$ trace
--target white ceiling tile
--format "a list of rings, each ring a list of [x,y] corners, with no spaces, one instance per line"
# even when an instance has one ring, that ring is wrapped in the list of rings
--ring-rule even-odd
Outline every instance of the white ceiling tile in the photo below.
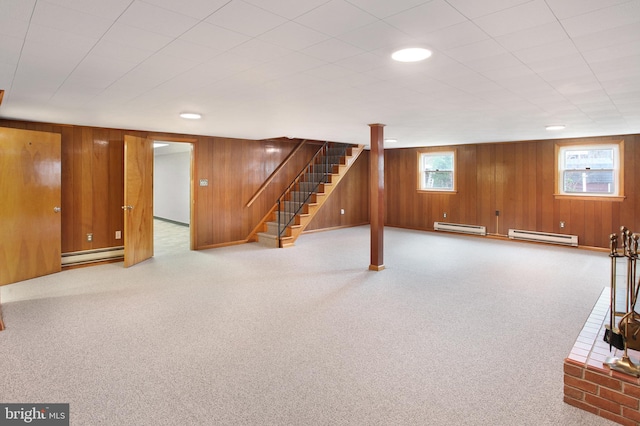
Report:
[[[348,57],[344,59],[335,62],[335,64],[350,70],[357,72],[363,72],[382,67],[387,66],[389,62],[389,57],[383,57],[368,52],[357,55]]]
[[[334,36],[338,36],[378,20],[375,17],[350,4],[343,0],[333,0],[306,13],[295,20],[298,23],[326,34]]]
[[[555,82],[571,80],[576,81],[582,78],[587,79],[595,83],[597,81],[590,68],[584,63],[578,65],[565,67],[558,67],[537,73],[542,78],[553,85]]]
[[[640,22],[640,1],[629,1],[622,4],[596,10],[592,12],[579,15],[571,18],[563,19],[562,23],[569,36],[574,37],[578,37],[624,26],[635,23]]]
[[[39,25],[67,32],[97,39],[101,37],[109,28],[113,24],[112,20],[66,8],[44,1],[39,1],[36,6],[31,20],[31,24]]]
[[[448,0],[448,2],[466,17],[471,19],[490,14],[517,6],[521,4],[529,2],[531,0],[484,0],[480,1],[468,0]]]
[[[520,50],[512,52],[514,55],[524,63],[533,63],[547,60],[555,58],[559,58],[579,54],[574,44],[569,40],[564,40],[558,42],[542,45]]]
[[[330,39],[314,45],[302,50],[302,52],[318,59],[328,62],[334,62],[364,53],[363,50],[349,44],[343,42],[337,39]]]
[[[600,81],[616,80],[640,75],[640,55],[632,56],[620,58],[612,62],[592,62],[590,65],[592,70]]]
[[[535,75],[522,76],[511,78],[505,78],[498,83],[503,87],[517,94],[525,95],[529,95],[537,93],[541,91],[549,90],[550,85],[538,76],[534,74]]]
[[[6,36],[1,38],[0,39],[0,63],[11,64],[15,65],[18,61],[22,47],[23,43],[23,39]]]
[[[226,51],[235,47],[251,39],[248,36],[232,31],[204,22],[202,22],[180,37],[180,39],[194,43],[199,44],[215,49]]]
[[[182,39],[176,39],[162,49],[160,53],[164,55],[172,56],[179,59],[184,59],[196,62],[204,62],[222,53],[223,51],[198,44],[189,42]]]
[[[33,42],[54,46],[63,47],[71,47],[74,49],[81,49],[87,52],[97,43],[98,39],[82,36],[53,28],[35,24],[31,24],[27,35],[26,40]]]
[[[293,19],[310,11],[328,2],[330,0],[245,0],[249,3],[268,11],[289,19]]]
[[[94,89],[78,86],[66,87],[58,91],[49,99],[47,103],[57,108],[67,108],[73,110],[75,113],[84,112],[86,104],[99,95],[100,91],[99,89]]]
[[[438,78],[454,76],[461,74],[466,74],[471,70],[469,67],[462,63],[445,55],[433,55],[429,60],[414,64],[398,64],[394,62],[394,65],[400,65],[400,69],[404,69],[403,65],[411,65],[407,69],[415,68],[421,72],[425,72],[429,76],[433,78]]]
[[[18,20],[29,21],[33,12],[34,7],[36,3],[36,0],[0,0],[0,19],[8,21],[11,20]]]
[[[493,37],[497,37],[550,23],[556,21],[556,18],[543,0],[534,0],[508,9],[475,19],[474,22],[481,28]]]
[[[109,58],[100,57],[95,55],[88,55],[73,71],[64,85],[77,85],[88,88],[97,88],[104,89],[133,69],[136,65],[135,63]]]
[[[300,50],[326,40],[331,37],[292,21],[289,21],[261,35],[260,38],[263,41],[293,50]]]
[[[443,0],[434,0],[422,5],[392,16],[386,19],[386,22],[407,33],[415,37],[427,37],[429,33],[466,21],[466,18]]]
[[[16,68],[16,64],[13,64],[0,61],[0,87],[5,88],[5,90],[9,90],[12,85],[12,81],[14,77],[14,73]],[[10,92],[6,92],[4,99],[6,100],[10,96]]]
[[[493,70],[497,70],[505,68],[511,68],[521,66],[523,62],[510,53],[503,53],[501,54],[482,58],[475,60],[465,62],[465,65],[478,72],[483,72]]]
[[[564,19],[580,15],[615,5],[627,2],[628,0],[546,0],[548,5],[559,19]]]
[[[139,49],[154,52],[162,48],[171,42],[174,39],[157,33],[150,32],[134,27],[118,23],[115,23],[105,35],[102,40],[113,42],[122,45],[127,45]]]
[[[528,62],[527,66],[535,72],[541,75],[545,73],[553,73],[559,70],[564,70],[571,69],[575,72],[581,75],[585,73],[592,75],[592,72],[580,54],[576,53],[537,61]],[[564,72],[571,72],[569,71],[561,71]]]
[[[164,0],[143,0],[144,2],[175,12],[201,20],[206,18],[229,2],[229,0],[192,0],[186,1]],[[103,0],[94,0],[98,2]],[[85,1],[83,0],[74,0],[77,1]],[[131,0],[123,0],[129,2]]]
[[[265,62],[290,54],[292,50],[279,46],[264,42],[258,39],[252,39],[236,47],[231,51],[238,56],[243,56],[259,62]]]
[[[237,1],[230,2],[211,15],[206,21],[215,25],[253,37],[257,36],[278,26],[286,22],[285,18],[245,2]]]
[[[136,0],[119,18],[118,22],[122,24],[134,27],[150,32],[164,35],[170,37],[178,37],[196,25],[199,21],[193,18]]]
[[[323,65],[325,63],[297,52],[293,52],[286,55],[252,69],[252,71],[257,70],[267,81],[290,76],[294,74],[306,71]]]
[[[396,146],[434,143],[537,139],[550,137],[542,127],[551,122],[565,122],[570,129],[569,137],[590,136],[585,132],[629,131],[632,124],[640,134],[640,38],[637,0],[445,0],[181,0],[0,0],[0,86],[7,88],[2,113],[27,120],[66,122],[107,127],[156,129],[167,132],[226,135],[240,138],[316,134],[318,138],[348,141],[367,140],[366,123],[380,121],[411,139]],[[414,43],[434,50],[431,59],[417,64],[402,64],[389,60],[393,45]],[[175,117],[180,108],[194,106],[210,118],[188,129]],[[555,16],[562,19],[573,39],[560,27]],[[35,6],[30,33],[26,31]],[[220,25],[201,21],[209,18]]]
[[[347,0],[352,4],[379,18],[384,18],[407,10],[427,2],[429,0],[396,0],[392,1],[384,0]]]
[[[71,72],[86,55],[88,50],[86,46],[75,45],[69,46],[58,46],[27,40],[24,45],[21,54],[19,66],[29,73],[40,74],[45,79],[50,75],[61,73],[63,74]],[[41,71],[46,69],[46,73]]]
[[[638,79],[634,76],[630,77],[626,75],[625,77],[613,78],[606,80],[599,79],[602,86],[607,92],[612,97],[626,96],[630,93],[635,93],[636,91],[640,91],[640,85]]]
[[[535,73],[528,67],[520,63],[514,66],[504,67],[498,67],[486,70],[484,70],[481,74],[494,81],[499,81],[506,78],[513,78],[529,76]]]
[[[542,45],[563,41],[567,41],[569,38],[559,22],[555,21],[549,23],[515,32],[507,35],[496,37],[496,41],[508,50],[513,51],[520,50]]]
[[[455,60],[465,63],[500,55],[506,53],[505,49],[493,39],[489,39],[481,41],[445,51],[444,53]]]
[[[341,35],[339,39],[347,43],[351,44],[364,50],[370,51],[389,47],[391,52],[398,48],[417,44],[416,39],[402,32],[388,24],[382,21],[377,21]]]
[[[488,39],[490,37],[471,21],[466,21],[431,32],[423,37],[429,47],[434,47],[440,50],[446,50],[470,44]]]
[[[45,0],[49,3],[55,4],[59,6],[92,15],[99,16],[112,21],[117,19],[127,8],[131,4],[132,0],[111,0],[107,1],[103,0]]]
[[[99,56],[104,58],[108,58],[135,63],[143,61],[153,54],[153,50],[142,49],[129,44],[125,44],[109,40],[104,38],[95,45],[91,51],[91,55]]]
[[[621,58],[640,55],[640,43],[638,41],[626,43],[595,50],[590,50],[582,53],[585,59],[590,63],[608,61],[615,61]]]
[[[578,94],[602,91],[602,85],[591,75],[584,75],[580,76],[572,76],[561,79],[556,79],[550,83],[557,92],[565,96],[574,96]]]
[[[11,37],[22,37],[26,34],[35,4],[35,0],[30,0],[26,1],[0,1],[0,35]]]

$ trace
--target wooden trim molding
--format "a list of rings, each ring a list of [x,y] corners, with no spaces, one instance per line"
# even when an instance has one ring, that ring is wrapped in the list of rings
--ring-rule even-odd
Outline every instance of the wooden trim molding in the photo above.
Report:
[[[0,106],[1,106],[3,99],[5,91],[4,90],[0,90]]]

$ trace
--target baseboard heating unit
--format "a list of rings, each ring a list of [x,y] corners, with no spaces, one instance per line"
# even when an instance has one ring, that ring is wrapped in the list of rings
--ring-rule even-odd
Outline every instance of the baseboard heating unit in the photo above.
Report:
[[[462,233],[478,235],[486,235],[486,227],[484,226],[450,223],[438,222],[434,222],[434,230],[440,231],[444,231]]]
[[[578,247],[578,239],[577,235],[560,234],[521,230],[513,229],[509,229],[508,236],[511,239],[524,240],[528,241],[567,245]]]
[[[61,261],[63,267],[97,262],[101,261],[118,259],[124,257],[124,246],[116,247],[101,249],[81,251],[75,252],[63,253]]]

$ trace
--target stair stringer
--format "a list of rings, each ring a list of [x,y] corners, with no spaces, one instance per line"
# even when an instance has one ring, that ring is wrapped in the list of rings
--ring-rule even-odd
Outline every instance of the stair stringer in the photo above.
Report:
[[[300,236],[330,196],[340,182],[365,148],[362,144],[357,146],[348,148],[348,154],[342,157],[341,163],[334,166],[333,171],[329,176],[331,181],[319,184],[318,190],[312,196],[309,202],[305,206],[300,213],[297,214],[293,224],[288,226],[285,232],[285,236],[280,238],[280,247],[284,248],[293,246],[298,237]]]

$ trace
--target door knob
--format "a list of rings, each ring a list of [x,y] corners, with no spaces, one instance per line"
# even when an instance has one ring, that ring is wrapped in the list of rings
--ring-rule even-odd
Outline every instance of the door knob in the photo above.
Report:
[[[131,205],[126,205],[121,207],[123,208],[121,209],[126,210],[132,210],[133,208],[133,206]]]
[[[53,208],[53,210],[55,213],[59,213],[61,210],[61,208],[57,206]]]

